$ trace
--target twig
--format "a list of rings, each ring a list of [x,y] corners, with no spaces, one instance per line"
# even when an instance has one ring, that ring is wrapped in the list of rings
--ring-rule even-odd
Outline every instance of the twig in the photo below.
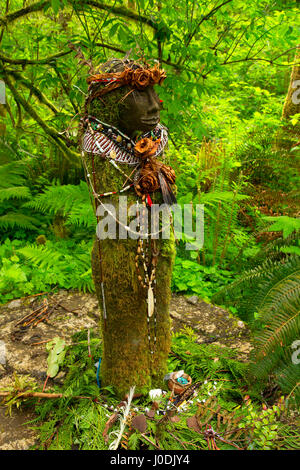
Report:
[[[25,398],[29,398],[33,397],[38,398],[63,398],[82,399],[88,399],[93,400],[94,398],[93,397],[83,396],[65,396],[61,393],[56,393],[36,392],[19,392],[16,396],[16,398],[20,397]],[[10,392],[0,392],[0,397],[5,397],[14,395]]]
[[[161,448],[153,442],[143,433],[141,433],[141,436],[146,440],[157,449],[159,449],[160,451]]]
[[[183,446],[184,449],[186,449],[186,448],[183,442],[181,441],[180,440],[180,439],[176,437],[173,433],[169,432],[170,435]]]

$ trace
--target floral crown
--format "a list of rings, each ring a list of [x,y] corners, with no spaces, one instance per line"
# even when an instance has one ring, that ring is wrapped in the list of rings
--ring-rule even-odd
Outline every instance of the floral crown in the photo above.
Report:
[[[104,73],[90,75],[87,79],[87,83],[91,84],[99,82],[105,84],[99,93],[99,97],[115,89],[125,85],[129,85],[139,90],[146,88],[148,86],[152,86],[156,84],[161,84],[166,77],[166,72],[157,65],[151,67],[147,64],[144,66],[133,64],[131,67],[125,66],[124,70],[120,72]]]

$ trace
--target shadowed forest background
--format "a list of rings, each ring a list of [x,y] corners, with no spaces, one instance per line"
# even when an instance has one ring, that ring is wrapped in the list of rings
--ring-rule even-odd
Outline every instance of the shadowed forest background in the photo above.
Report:
[[[146,434],[137,426],[128,430],[128,439],[122,447],[132,449],[210,449],[198,423],[218,423],[220,432],[238,446],[249,449],[299,449],[300,357],[300,273],[299,214],[300,96],[299,0],[254,0],[247,4],[241,0],[213,1],[178,0],[174,1],[133,0],[101,2],[97,0],[2,0],[0,10],[0,80],[5,83],[5,103],[0,105],[0,304],[41,293],[52,293],[61,289],[94,292],[91,270],[91,251],[96,221],[80,158],[78,139],[78,125],[87,88],[86,78],[91,64],[95,66],[113,57],[122,58],[130,51],[130,58],[160,61],[168,76],[157,91],[162,102],[161,121],[169,130],[169,146],[165,161],[175,169],[178,204],[204,204],[204,246],[192,251],[185,250],[186,238],[177,241],[172,283],[172,293],[198,297],[207,302],[227,309],[232,317],[245,323],[250,330],[253,347],[249,362],[241,362],[228,350],[217,351],[213,345],[196,345],[193,331],[187,327],[174,334],[170,370],[185,369],[195,381],[214,380],[218,385],[218,401],[186,410],[189,421],[171,422],[175,438],[171,437],[166,422],[159,423],[152,417]],[[70,370],[64,391],[70,393],[64,402],[52,400],[37,404],[31,400],[23,406],[35,407],[41,429],[41,448],[107,449],[108,443],[102,437],[108,409],[95,402],[73,404],[71,395],[99,394],[95,377],[95,369],[88,356],[86,331],[81,331],[60,366]],[[20,404],[14,390],[36,390],[35,386],[20,379],[6,404]],[[101,348],[95,331],[93,356],[101,356]],[[115,406],[113,390],[107,389],[109,405]],[[49,438],[56,432],[62,436],[59,445]],[[217,441],[220,449],[235,448],[229,443]],[[210,396],[212,390],[208,388],[202,398]],[[97,429],[91,438],[91,426],[91,422]]]

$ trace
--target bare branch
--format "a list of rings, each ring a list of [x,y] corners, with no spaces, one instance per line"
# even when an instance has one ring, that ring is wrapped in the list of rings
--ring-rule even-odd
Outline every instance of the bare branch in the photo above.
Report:
[[[23,108],[34,120],[43,130],[49,137],[54,144],[64,153],[66,157],[74,163],[79,165],[80,161],[79,154],[71,150],[67,145],[73,145],[75,144],[64,136],[58,133],[54,128],[50,126],[37,114],[35,110],[20,94],[13,84],[9,77],[4,68],[0,71],[2,72],[4,79],[5,83],[10,90],[16,102],[23,107]]]
[[[41,103],[45,105],[55,114],[59,114],[59,110],[56,108],[54,104],[50,102],[46,96],[36,87],[25,77],[18,72],[11,70],[6,70],[6,73],[11,76],[20,83],[22,84],[28,89],[32,91],[33,95],[35,95]]]
[[[32,60],[24,58],[22,59],[13,59],[2,54],[0,54],[0,60],[6,63],[8,63],[16,65],[26,65],[33,64],[31,65],[44,64],[49,64],[53,63],[57,59],[61,57],[65,56],[71,53],[73,51],[69,50],[68,51],[64,51],[47,57],[42,59]]]

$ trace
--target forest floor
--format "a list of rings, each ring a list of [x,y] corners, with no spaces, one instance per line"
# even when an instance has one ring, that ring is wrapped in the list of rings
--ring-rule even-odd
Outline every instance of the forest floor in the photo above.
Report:
[[[0,390],[14,383],[14,375],[31,377],[42,387],[46,379],[47,361],[48,353],[45,347],[45,342],[58,336],[64,338],[67,344],[72,343],[71,336],[82,329],[97,328],[100,314],[96,295],[71,291],[60,290],[57,294],[47,295],[48,309],[52,312],[47,321],[42,321],[36,325],[21,326],[20,320],[38,308],[42,303],[39,297],[30,297],[23,299],[16,299],[0,307]],[[245,324],[225,310],[202,301],[195,296],[189,297],[173,294],[170,305],[170,315],[172,319],[172,331],[178,331],[185,325],[193,329],[197,334],[197,343],[212,343],[222,346],[230,347],[237,351],[240,360],[247,361],[251,348],[249,331]],[[34,418],[33,412],[23,410],[13,411],[11,416],[6,415],[4,408],[0,406],[0,450],[24,450],[33,445],[36,439],[36,434],[26,423]],[[48,381],[48,386],[63,383],[65,372],[59,372],[55,378]]]

